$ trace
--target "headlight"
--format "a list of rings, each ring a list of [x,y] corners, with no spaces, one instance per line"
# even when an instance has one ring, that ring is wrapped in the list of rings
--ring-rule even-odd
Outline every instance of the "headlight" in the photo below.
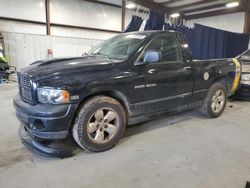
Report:
[[[250,74],[242,74],[241,80],[244,81],[250,81]]]
[[[38,88],[37,90],[38,94],[38,98],[39,102],[43,103],[54,104],[58,104],[69,103],[70,101],[70,95],[68,91],[64,90],[55,89],[45,88]]]

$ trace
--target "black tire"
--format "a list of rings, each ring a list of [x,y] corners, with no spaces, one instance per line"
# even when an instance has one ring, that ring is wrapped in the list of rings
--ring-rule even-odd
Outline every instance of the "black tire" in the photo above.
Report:
[[[72,132],[74,140],[76,141],[79,146],[88,151],[95,152],[99,152],[107,150],[115,146],[115,145],[119,140],[122,136],[125,130],[127,120],[126,118],[126,114],[122,105],[116,100],[112,98],[105,96],[98,96],[92,98],[85,103],[81,108],[75,119]],[[115,124],[115,133],[109,135],[107,131],[108,130],[103,127],[108,125],[105,124],[105,118],[109,112],[115,114],[115,118],[112,124],[106,121],[107,124],[111,125]],[[97,129],[94,133],[89,133],[90,124],[95,124],[95,122],[99,122],[98,126],[94,127]],[[96,138],[101,138],[97,136],[98,133],[103,134],[102,138],[108,139],[105,141],[104,139],[103,143],[97,143]],[[103,118],[102,121],[95,119],[97,114],[102,111]],[[91,123],[91,121],[95,121]],[[103,114],[108,113],[105,115]]]
[[[205,99],[202,106],[201,111],[202,113],[208,117],[212,118],[216,118],[220,116],[223,112],[225,108],[227,101],[227,91],[225,87],[222,83],[214,83],[209,89]],[[225,96],[223,103],[219,103],[218,101],[219,106],[221,104],[221,107],[217,109],[220,109],[218,110],[217,110],[212,107],[214,107],[213,98],[216,94],[216,92],[220,92],[222,93],[220,94]]]

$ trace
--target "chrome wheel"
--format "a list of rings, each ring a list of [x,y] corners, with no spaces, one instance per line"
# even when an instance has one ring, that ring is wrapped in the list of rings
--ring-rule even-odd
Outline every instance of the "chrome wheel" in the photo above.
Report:
[[[118,114],[113,110],[109,108],[103,108],[99,109],[91,115],[87,125],[87,133],[89,138],[95,143],[102,144],[107,142],[113,138],[116,134],[118,130],[119,121]]]
[[[217,90],[213,96],[212,98],[212,102],[211,107],[213,112],[218,113],[222,110],[225,104],[226,98],[225,94],[223,90]]]

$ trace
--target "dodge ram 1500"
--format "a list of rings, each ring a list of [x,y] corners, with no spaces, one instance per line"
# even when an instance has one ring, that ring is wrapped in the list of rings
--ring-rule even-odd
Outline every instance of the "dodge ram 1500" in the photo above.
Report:
[[[18,73],[19,93],[14,99],[17,118],[21,121],[20,133],[23,143],[29,148],[36,152],[51,155],[59,155],[60,151],[53,149],[46,143],[55,140],[63,140],[69,137],[82,148],[94,152],[107,150],[113,147],[123,135],[126,125],[141,122],[149,119],[160,113],[184,110],[195,107],[200,107],[202,112],[209,117],[215,118],[221,115],[224,110],[227,101],[227,97],[235,92],[239,84],[241,67],[237,59],[203,60],[192,60],[191,52],[183,36],[179,32],[161,31],[147,31],[143,32],[136,32],[118,35],[102,43],[83,56],[79,57],[51,59],[38,61],[23,69]]]

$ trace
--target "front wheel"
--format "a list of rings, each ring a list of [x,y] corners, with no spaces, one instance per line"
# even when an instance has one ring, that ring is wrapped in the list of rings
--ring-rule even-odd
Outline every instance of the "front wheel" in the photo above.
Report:
[[[104,151],[109,149],[113,147],[119,140],[123,134],[126,124],[126,115],[122,105],[116,100],[112,98],[104,96],[98,96],[91,99],[84,104],[80,110],[75,120],[73,128],[73,136],[78,145],[84,149],[89,151],[96,152]]]
[[[220,83],[214,83],[210,88],[205,99],[201,109],[203,114],[209,117],[215,118],[220,116],[223,112],[225,108],[227,101],[227,91],[224,85]]]

